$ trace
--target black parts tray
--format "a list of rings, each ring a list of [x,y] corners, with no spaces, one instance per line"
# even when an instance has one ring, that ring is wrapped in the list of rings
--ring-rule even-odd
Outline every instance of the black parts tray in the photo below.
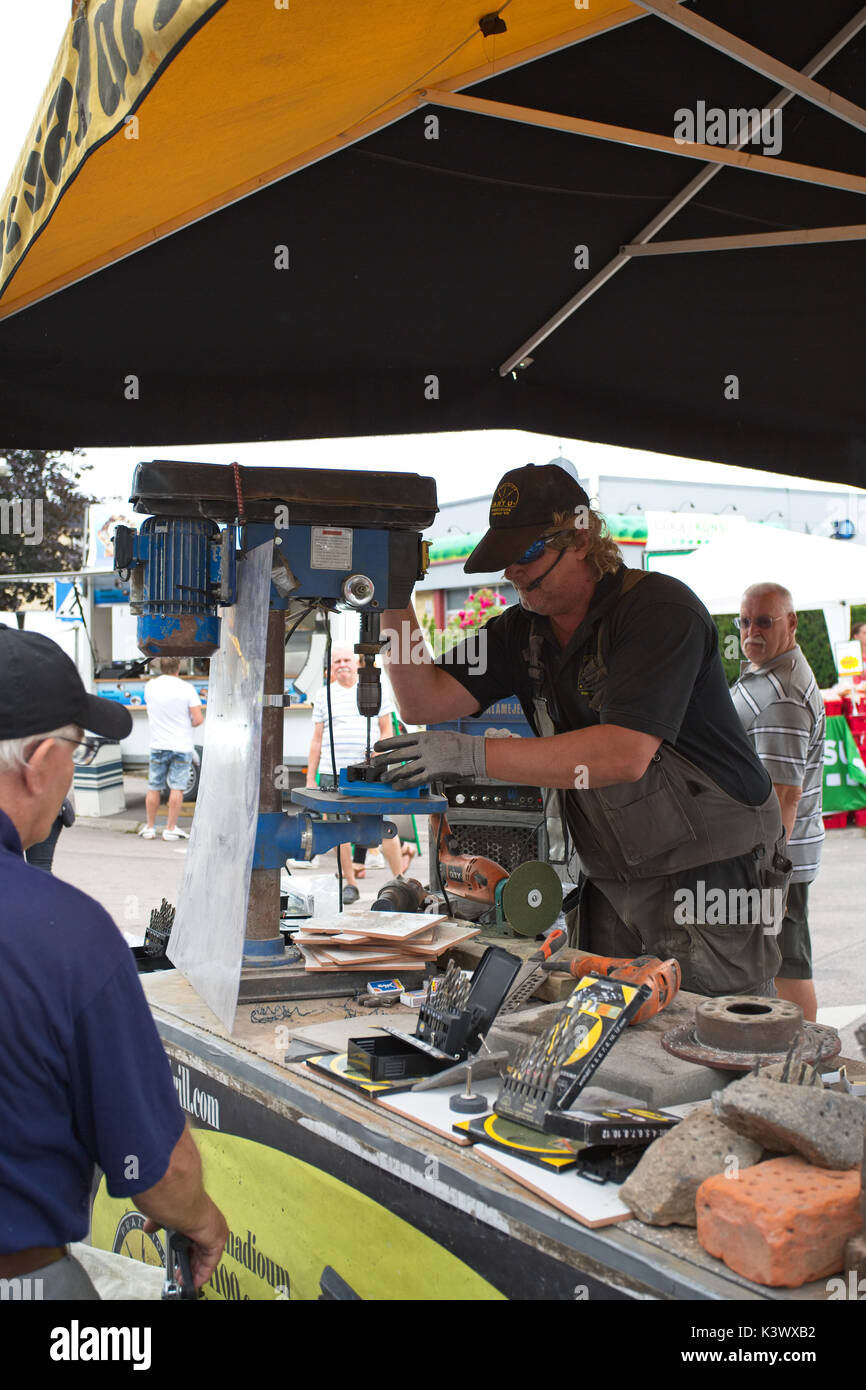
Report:
[[[409,1045],[397,1037],[386,1035],[349,1038],[347,1056],[349,1067],[375,1081],[394,1081],[409,1076],[415,1077],[433,1075],[451,1065],[449,1059],[438,1059]]]

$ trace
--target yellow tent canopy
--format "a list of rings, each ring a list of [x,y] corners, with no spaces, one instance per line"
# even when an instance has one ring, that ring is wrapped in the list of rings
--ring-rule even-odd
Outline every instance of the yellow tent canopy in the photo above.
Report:
[[[388,0],[143,0],[131,5],[78,0],[44,96],[0,206],[0,317],[5,317],[236,200],[363,138],[417,108],[425,83],[452,92],[641,16],[643,11],[617,0],[511,0],[483,19],[483,0],[436,0],[436,4]]]

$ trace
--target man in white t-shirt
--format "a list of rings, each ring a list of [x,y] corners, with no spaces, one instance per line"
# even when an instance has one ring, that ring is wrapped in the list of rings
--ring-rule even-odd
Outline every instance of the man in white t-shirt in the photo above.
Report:
[[[156,838],[155,821],[162,790],[169,788],[167,823],[161,838],[171,841],[188,838],[188,834],[177,827],[177,820],[189,778],[194,746],[193,729],[201,725],[204,717],[200,699],[193,685],[178,678],[179,660],[175,658],[161,658],[160,675],[145,685],[144,698],[148,713],[150,730],[150,754],[148,788],[146,799],[147,824],[138,832],[143,839]]]
[[[337,773],[350,764],[364,761],[367,745],[367,720],[359,713],[357,705],[358,659],[351,646],[334,644],[331,654],[331,671],[330,700],[334,740],[334,757]],[[316,698],[313,707],[313,732],[308,758],[306,787],[315,788],[321,760],[322,785],[334,783],[330,743],[328,701],[328,686],[323,686]],[[350,847],[347,843],[340,846],[340,859],[344,881],[344,901],[355,902],[360,897]],[[404,871],[404,856],[398,836],[384,841],[381,847],[392,873],[396,876]],[[373,730],[373,739],[390,736],[392,732],[391,716],[394,711],[394,705],[384,697],[378,717],[378,734]]]

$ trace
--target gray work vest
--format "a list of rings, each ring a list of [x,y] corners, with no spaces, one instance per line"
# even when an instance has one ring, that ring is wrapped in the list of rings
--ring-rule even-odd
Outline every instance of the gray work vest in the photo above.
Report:
[[[713,779],[666,742],[662,743],[639,780],[594,790],[590,787],[559,794],[560,812],[572,834],[582,869],[591,880],[628,882],[659,877],[735,857],[762,847],[768,870],[772,864],[782,829],[778,800],[773,788],[763,804],[749,807],[729,795]],[[602,708],[608,676],[607,626],[610,615],[645,576],[646,571],[628,570],[614,605],[598,620],[594,650],[582,660],[579,685],[594,710]],[[542,738],[566,731],[556,729],[545,694],[545,674],[542,661],[543,636],[532,620],[528,648],[522,653],[530,676],[535,727]]]

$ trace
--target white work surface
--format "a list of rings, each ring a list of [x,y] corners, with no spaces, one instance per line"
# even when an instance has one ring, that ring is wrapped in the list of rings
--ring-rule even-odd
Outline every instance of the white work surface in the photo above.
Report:
[[[377,1098],[377,1104],[384,1108],[404,1117],[458,1145],[466,1146],[472,1141],[452,1130],[453,1123],[473,1117],[451,1110],[449,1103],[451,1097],[465,1091],[465,1080],[458,1085],[439,1087],[419,1092],[403,1092],[387,1098]],[[492,1110],[493,1103],[501,1088],[502,1081],[498,1076],[478,1081],[473,1078],[472,1085],[473,1093],[483,1095],[488,1102],[488,1115]]]
[[[582,1224],[593,1228],[632,1218],[632,1212],[619,1198],[619,1185],[611,1183],[598,1184],[578,1175],[574,1170],[552,1172],[484,1144],[475,1144],[475,1154],[513,1179],[542,1199]]]

